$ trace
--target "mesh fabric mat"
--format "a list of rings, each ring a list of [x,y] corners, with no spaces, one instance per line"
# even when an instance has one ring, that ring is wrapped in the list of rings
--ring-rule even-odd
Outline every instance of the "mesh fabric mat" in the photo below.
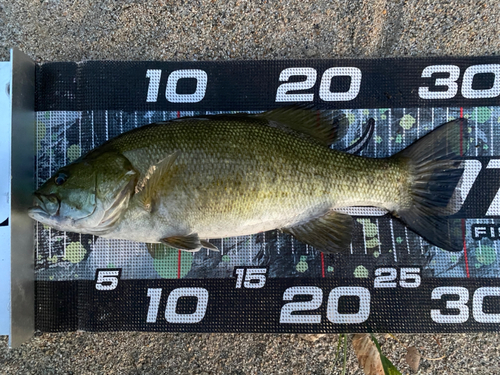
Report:
[[[496,199],[500,178],[500,108],[498,101],[500,59],[484,58],[457,59],[346,60],[204,63],[115,62],[53,63],[37,66],[37,148],[35,172],[38,187],[58,169],[120,133],[151,123],[187,116],[223,113],[264,111],[294,101],[313,103],[317,108],[342,109],[349,121],[349,132],[333,146],[342,150],[358,144],[360,156],[385,157],[400,151],[441,124],[461,116],[468,118],[472,143],[465,148],[462,207],[457,216],[463,219],[464,250],[454,254],[431,245],[381,210],[359,207],[348,211],[356,217],[352,243],[347,254],[326,255],[278,231],[221,239],[210,239],[221,251],[189,253],[171,249],[155,260],[149,255],[146,244],[59,231],[36,223],[35,256],[36,284],[36,327],[42,331],[81,330],[139,330],[216,332],[360,332],[368,331],[413,332],[498,330],[500,322],[500,262],[498,250],[500,199]],[[244,283],[252,275],[263,275],[263,287]],[[435,96],[426,99],[418,87],[427,87]],[[444,66],[428,76],[424,72],[428,66]],[[369,119],[375,119],[373,131],[367,132]],[[359,89],[355,97],[352,88],[359,77]],[[437,79],[448,79],[448,83],[440,85]],[[333,67],[348,67],[343,70],[329,70]],[[408,284],[404,284],[405,273],[409,274]],[[451,80],[458,68],[459,77]]]

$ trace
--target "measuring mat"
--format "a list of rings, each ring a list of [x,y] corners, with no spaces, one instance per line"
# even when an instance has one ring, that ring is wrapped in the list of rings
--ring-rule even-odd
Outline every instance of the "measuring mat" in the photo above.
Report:
[[[451,253],[430,244],[384,210],[368,207],[354,207],[343,210],[354,217],[353,240],[346,253],[324,254],[278,230],[253,235],[209,240],[220,250],[191,253],[164,247],[151,256],[151,245],[55,230],[35,222],[34,254],[36,279],[35,328],[42,331],[111,331],[124,330],[187,332],[443,332],[498,331],[500,327],[500,120],[500,57],[460,58],[198,62],[116,62],[48,63],[36,66],[36,160],[34,171],[37,188],[60,168],[121,133],[151,123],[189,116],[241,112],[256,113],[284,106],[309,105],[316,109],[342,110],[349,123],[346,133],[331,147],[364,156],[382,158],[399,152],[443,123],[462,117],[467,119],[466,135],[459,147],[464,171],[456,191],[459,205],[451,216],[460,221],[463,250]]]

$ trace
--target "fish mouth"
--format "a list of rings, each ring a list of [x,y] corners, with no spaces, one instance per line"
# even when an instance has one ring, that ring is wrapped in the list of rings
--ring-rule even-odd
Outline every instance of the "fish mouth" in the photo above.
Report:
[[[60,206],[60,200],[53,194],[49,195],[45,195],[38,193],[34,193],[33,206],[29,208],[28,214],[32,218],[40,221],[40,218],[48,218],[60,215],[59,214]]]

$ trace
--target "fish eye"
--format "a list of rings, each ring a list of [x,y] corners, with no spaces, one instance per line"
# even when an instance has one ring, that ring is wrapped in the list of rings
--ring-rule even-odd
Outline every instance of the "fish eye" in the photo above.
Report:
[[[61,172],[60,173],[59,172],[55,178],[55,184],[59,186],[63,184],[67,179],[68,177],[65,173]]]

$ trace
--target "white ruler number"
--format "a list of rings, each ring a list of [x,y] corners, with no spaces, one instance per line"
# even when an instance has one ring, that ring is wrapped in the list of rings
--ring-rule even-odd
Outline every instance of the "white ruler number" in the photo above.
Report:
[[[243,287],[249,289],[258,289],[264,287],[266,280],[266,276],[267,268],[236,268],[235,273],[237,277],[236,284],[235,288],[238,289]]]
[[[354,324],[361,323],[367,320],[370,314],[370,304],[371,298],[370,291],[363,287],[343,286],[332,289],[328,297],[327,312],[327,318],[330,322],[338,324]],[[292,315],[292,312],[317,310],[321,305],[323,300],[323,292],[319,287],[311,286],[299,286],[286,289],[283,296],[283,301],[292,301],[295,296],[300,295],[312,296],[311,301],[301,302],[288,302],[281,308],[280,323],[318,324],[321,323],[321,315],[317,314]],[[339,303],[340,297],[353,296],[359,298],[359,308],[357,312],[343,314],[339,312]]]
[[[500,64],[484,64],[480,65],[475,65],[468,67],[465,71],[462,79],[461,94],[466,99],[494,98],[500,95]],[[433,73],[447,73],[449,77],[443,78],[434,78],[434,86],[444,88],[447,90],[432,91],[427,87],[419,87],[418,93],[421,99],[447,99],[454,98],[459,90],[459,86],[457,82],[460,76],[460,67],[453,65],[434,65],[425,67],[421,75],[422,78],[432,78]],[[474,89],[473,84],[474,78],[479,74],[488,74],[493,75],[493,82],[491,87],[482,89]]]
[[[467,289],[463,287],[439,287],[432,290],[431,299],[441,299],[443,295],[454,295],[458,296],[458,300],[450,300],[446,301],[446,309],[458,309],[459,313],[454,315],[443,315],[440,310],[435,309],[431,310],[431,316],[432,320],[438,323],[463,323],[467,321],[469,317],[469,310],[466,304],[469,299],[469,293]]]
[[[205,71],[198,69],[185,69],[173,71],[168,75],[165,93],[165,97],[168,102],[175,103],[196,103],[201,101],[205,96],[207,87],[208,77],[207,73]],[[148,88],[146,102],[157,102],[159,93],[162,71],[159,69],[148,69],[146,73],[146,78],[149,78]],[[194,93],[178,94],[178,84],[180,79],[196,79],[196,87]]]
[[[473,316],[476,321],[482,323],[500,323],[500,313],[495,314],[491,313],[485,313],[483,308],[484,298],[487,297],[500,297],[500,287],[481,287],[476,290],[473,296]]]
[[[147,102],[157,102],[159,90],[161,75],[161,70],[157,69],[148,69],[146,73],[146,77],[149,78],[149,82],[147,96]]]
[[[279,80],[281,82],[286,82],[293,76],[306,76],[306,81],[283,83],[278,87],[276,95],[276,102],[288,102],[313,101],[315,95],[311,93],[296,93],[290,94],[289,91],[307,90],[313,88],[316,82],[317,72],[314,68],[305,67],[303,68],[289,68],[284,70],[280,73]]]
[[[118,286],[120,271],[118,270],[97,270],[97,277],[96,281],[95,288],[100,291],[109,291],[114,290]]]
[[[421,78],[431,78],[434,73],[447,73],[450,75],[446,78],[436,78],[434,84],[439,87],[447,87],[446,91],[430,91],[428,87],[419,87],[419,96],[424,99],[446,99],[453,98],[457,94],[458,90],[458,85],[456,82],[460,75],[460,71],[459,67],[452,65],[434,65],[432,66],[427,66],[422,72]]]
[[[291,287],[285,290],[283,297],[283,301],[292,301],[296,295],[305,295],[313,297],[310,301],[304,302],[290,302],[284,305],[281,310],[280,323],[321,323],[321,315],[292,315],[293,312],[298,311],[308,311],[317,309],[321,306],[323,298],[323,292],[319,287],[311,286],[298,286],[296,287]]]
[[[148,288],[147,295],[150,299],[149,305],[146,322],[149,323],[155,323],[157,319],[158,311],[162,293],[162,289],[160,288]]]
[[[338,287],[331,290],[328,300],[327,313],[327,317],[332,323],[345,324],[351,324],[362,323],[368,319],[370,312],[370,306],[371,296],[368,289],[361,287]],[[345,314],[341,314],[338,310],[339,299],[344,296],[354,296],[359,298],[359,309],[357,313]]]
[[[438,287],[433,290],[430,299],[437,300],[441,299],[445,295],[455,296],[459,299],[449,300],[446,301],[445,309],[451,309],[458,310],[458,314],[443,314],[441,310],[435,309],[431,310],[431,317],[434,322],[439,323],[465,323],[469,318],[469,306],[466,305],[469,301],[469,290],[463,287],[454,286],[452,287]],[[500,297],[500,287],[481,287],[476,290],[473,296],[472,307],[474,321],[475,320],[480,323],[500,323],[500,313],[485,313],[483,307],[485,297]]]
[[[343,101],[349,101],[355,99],[359,94],[361,85],[362,73],[360,69],[356,67],[333,67],[326,70],[322,75],[319,90],[319,95],[320,99],[326,102]],[[310,102],[314,100],[314,93],[289,93],[292,91],[304,91],[312,89],[316,85],[318,73],[316,69],[309,67],[290,67],[280,72],[279,81],[284,83],[280,84],[276,92],[275,102]],[[331,91],[332,81],[334,77],[349,77],[350,79],[348,90],[339,92]],[[305,80],[292,82],[288,82],[291,77],[305,77]]]
[[[165,314],[166,321],[170,323],[198,323],[205,317],[208,304],[209,293],[205,288],[187,287],[182,288],[177,288],[171,291],[167,299]],[[147,295],[150,299],[146,321],[148,323],[156,323],[162,294],[162,288],[148,288]],[[178,302],[181,297],[195,297],[197,301],[195,311],[191,313],[177,313]]]
[[[375,270],[374,288],[397,288],[397,283],[396,281],[398,273],[398,270],[394,268],[379,268]],[[400,268],[400,273],[399,286],[405,288],[416,288],[420,286],[421,282],[420,269],[418,268]]]

